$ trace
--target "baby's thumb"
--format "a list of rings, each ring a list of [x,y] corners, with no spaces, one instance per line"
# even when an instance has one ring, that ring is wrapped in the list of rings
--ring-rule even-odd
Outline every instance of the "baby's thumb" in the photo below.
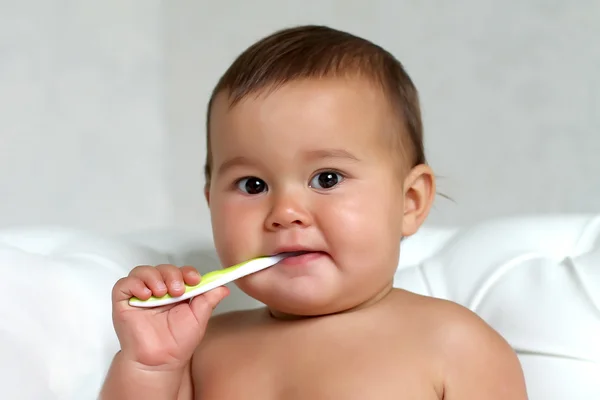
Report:
[[[213,311],[222,300],[229,295],[229,289],[223,285],[222,287],[218,287],[207,292],[192,299],[190,306],[193,313],[198,321],[204,323],[208,321]]]

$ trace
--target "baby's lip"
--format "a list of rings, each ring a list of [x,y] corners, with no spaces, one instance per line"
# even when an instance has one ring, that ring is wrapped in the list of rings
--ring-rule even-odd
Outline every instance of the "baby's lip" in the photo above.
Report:
[[[297,255],[302,254],[314,252],[320,252],[322,251],[316,249],[305,246],[299,245],[286,245],[288,246],[283,246],[277,247],[273,253],[273,254],[290,253],[297,253]]]

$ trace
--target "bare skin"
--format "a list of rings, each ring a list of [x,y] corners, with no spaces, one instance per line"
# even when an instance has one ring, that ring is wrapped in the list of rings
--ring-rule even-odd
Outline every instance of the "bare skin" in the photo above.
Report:
[[[292,82],[270,93],[249,97],[230,108],[225,93],[216,97],[211,118],[213,176],[205,191],[211,214],[215,247],[223,265],[232,265],[260,255],[299,250],[309,253],[235,281],[244,292],[267,305],[267,310],[242,311],[210,318],[212,310],[227,293],[222,287],[186,303],[154,310],[132,309],[126,302],[133,295],[143,299],[153,295],[182,294],[182,283],[195,284],[200,278],[192,269],[173,266],[137,267],[113,289],[113,320],[122,350],[114,360],[103,388],[102,399],[221,400],[247,398],[266,400],[323,399],[373,399],[518,400],[527,399],[523,375],[517,357],[505,341],[477,316],[457,304],[391,289],[400,251],[400,239],[414,234],[426,219],[435,195],[435,179],[428,165],[409,166],[401,156],[409,153],[393,149],[389,135],[406,134],[382,91],[362,79],[326,79]]]
[[[378,304],[348,313],[297,320],[280,320],[272,317],[267,309],[236,312],[215,317],[201,346],[195,354],[192,369],[196,399],[238,399],[247,396],[268,400],[321,399],[341,398],[346,399],[525,399],[525,390],[519,364],[508,344],[475,315],[452,303],[420,296],[401,290],[392,290]]]

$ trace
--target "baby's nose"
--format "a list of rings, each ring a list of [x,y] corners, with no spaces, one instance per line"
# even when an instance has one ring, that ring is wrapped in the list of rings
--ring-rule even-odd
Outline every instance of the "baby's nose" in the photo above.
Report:
[[[295,227],[302,227],[309,226],[312,222],[311,216],[306,207],[297,199],[289,198],[279,199],[274,203],[266,220],[266,228],[270,230]]]

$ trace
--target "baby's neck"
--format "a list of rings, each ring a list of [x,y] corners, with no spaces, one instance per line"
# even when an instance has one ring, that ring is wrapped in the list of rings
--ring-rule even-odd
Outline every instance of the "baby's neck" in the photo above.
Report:
[[[284,313],[274,309],[267,307],[268,314],[272,319],[285,321],[300,320],[319,318],[333,315],[346,314],[363,310],[375,306],[384,300],[393,290],[393,282],[390,282],[386,287],[364,302],[349,308],[326,314],[310,315],[303,315]]]

